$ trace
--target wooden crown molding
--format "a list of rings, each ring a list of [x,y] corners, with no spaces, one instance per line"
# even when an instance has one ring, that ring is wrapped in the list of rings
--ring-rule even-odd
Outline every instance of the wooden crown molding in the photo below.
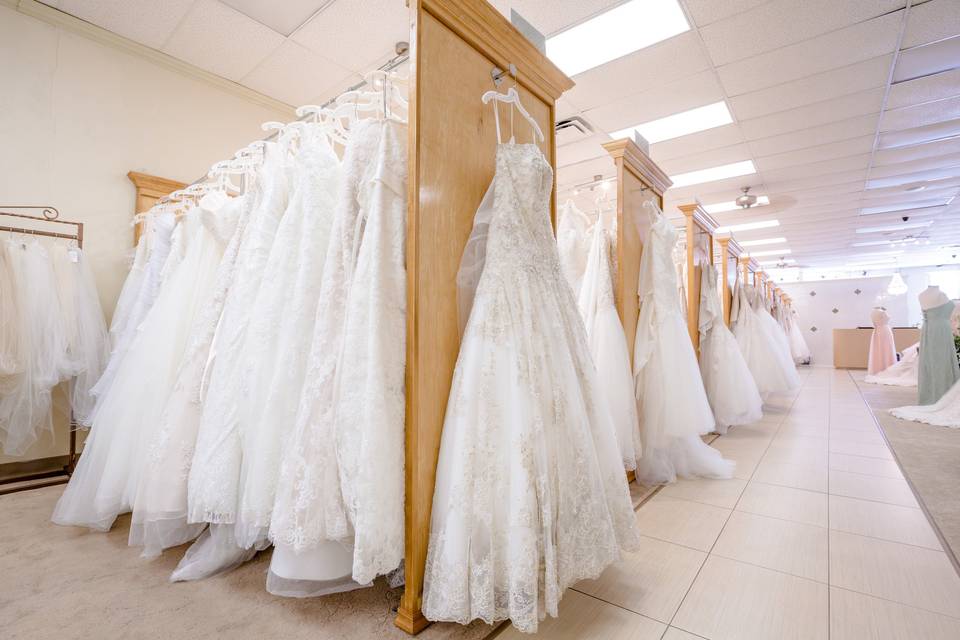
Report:
[[[152,48],[146,46],[35,0],[0,0],[3,4],[23,14],[118,50],[130,54],[186,76],[203,82],[252,103],[289,115],[291,119],[295,116],[293,107],[279,100],[265,95]]]
[[[127,176],[135,186],[139,193],[158,198],[166,195],[174,191],[186,187],[186,183],[134,171],[129,171]]]
[[[623,138],[604,143],[602,146],[615,161],[623,161],[623,165],[640,180],[651,187],[661,197],[668,188],[672,186],[672,182],[665,172],[630,138]]]
[[[712,235],[719,226],[718,222],[711,216],[706,211],[699,202],[689,203],[690,204],[679,205],[678,208],[687,218],[692,218],[693,222],[701,228]]]
[[[547,103],[553,103],[566,91],[574,86],[574,82],[567,76],[526,38],[498,11],[487,0],[419,0],[420,9],[428,12],[501,68],[506,69],[512,63],[517,68],[518,81]]]
[[[729,255],[738,259],[743,253],[743,249],[731,234],[717,237],[718,242],[723,246],[725,246]]]

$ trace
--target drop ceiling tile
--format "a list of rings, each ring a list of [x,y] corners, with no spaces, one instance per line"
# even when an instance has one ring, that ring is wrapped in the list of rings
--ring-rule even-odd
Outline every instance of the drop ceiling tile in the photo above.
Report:
[[[769,0],[725,0],[721,2],[717,0],[686,0],[685,4],[696,25],[700,27],[744,12],[763,4]]]
[[[558,189],[570,188],[576,185],[591,181],[596,174],[605,177],[610,177],[614,176],[615,166],[613,160],[608,156],[602,157],[558,167],[557,172]]]
[[[781,169],[761,170],[764,180],[774,184],[780,181],[797,179],[848,172],[862,169],[866,170],[869,165],[871,153],[864,154],[810,163],[805,165],[790,166]]]
[[[349,79],[357,82],[360,78],[351,72],[334,64],[293,41],[287,40],[241,81],[245,85],[266,95],[272,96],[294,106],[305,104],[316,96],[323,95],[333,87],[345,84]]]
[[[933,74],[957,68],[960,64],[960,35],[929,44],[902,51],[898,59],[894,73],[893,81],[898,82]]]
[[[724,96],[714,72],[710,70],[689,76],[666,85],[645,91],[587,111],[584,115],[589,121],[607,132],[611,132],[723,100]]]
[[[741,128],[746,139],[751,140],[770,137],[797,130],[810,128],[863,115],[881,112],[884,89],[878,88],[830,100],[819,102],[741,122]]]
[[[656,162],[661,163],[674,158],[691,155],[700,152],[736,144],[743,142],[743,138],[739,128],[736,124],[729,124],[654,144],[650,148],[650,155]]]
[[[685,201],[689,202],[693,199],[699,199],[701,193],[717,191],[730,191],[738,193],[743,186],[751,185],[760,182],[760,178],[756,173],[742,176],[682,187],[671,187],[667,192],[670,196],[672,202],[679,204]]]
[[[867,172],[865,168],[862,170],[846,171],[826,174],[814,177],[796,178],[786,178],[776,181],[766,179],[767,187],[773,193],[797,191],[808,189],[816,189],[831,185],[836,185],[854,182],[858,182],[862,185],[866,178]]]
[[[506,3],[545,36],[549,36],[578,24],[623,2],[623,0],[515,0]],[[503,13],[509,18],[511,12],[508,10]]]
[[[385,55],[392,53],[396,42],[410,40],[408,12],[404,3],[394,0],[337,0],[318,13],[291,36],[293,40],[344,68],[360,73],[369,71],[376,67],[374,63]]]
[[[899,173],[881,177],[871,177],[866,184],[868,189],[891,187],[898,185],[907,185],[912,183],[953,178],[960,177],[960,166],[945,166],[906,173]]]
[[[901,130],[930,125],[954,119],[960,118],[960,96],[954,97],[903,108],[885,111],[880,122],[880,132]]]
[[[810,76],[765,89],[736,96],[728,100],[734,115],[740,121],[756,118],[761,116],[864,91],[870,89],[885,86],[892,62],[892,53],[861,62]]]
[[[285,0],[279,3],[267,2],[260,0],[221,0],[221,1],[260,23],[286,36],[290,34],[307,21],[310,17],[324,6],[335,0]]]
[[[558,121],[576,115],[581,114],[582,110],[578,107],[565,95],[563,95],[556,101],[556,118]]]
[[[756,163],[759,170],[765,174],[769,171],[816,162],[868,153],[872,150],[875,137],[871,135],[856,138],[774,155],[757,158]]]
[[[754,56],[796,43],[851,25],[869,20],[904,7],[905,0],[874,0],[870,2],[837,2],[833,0],[772,0],[747,11],[701,28],[700,32],[713,62],[718,66]]]
[[[56,4],[60,10],[134,41],[159,50],[174,31],[180,21],[194,4],[194,0],[172,0],[161,2],[153,0],[62,0]]]
[[[733,96],[761,89],[891,53],[895,48],[901,20],[899,12],[895,12],[749,58],[718,67],[718,72],[728,95]]]
[[[955,0],[931,0],[923,4],[911,8],[901,46],[904,49],[933,42],[960,34],[960,4]]]
[[[904,130],[884,132],[879,136],[878,149],[888,149],[913,145],[960,136],[960,118],[948,121]]]
[[[706,168],[724,165],[751,159],[748,147],[742,143],[684,156],[664,161],[658,163],[662,170],[670,176]]]
[[[576,85],[566,94],[575,104],[587,110],[611,103],[637,93],[661,87],[666,84],[710,68],[710,63],[702,49],[695,33],[691,31],[674,37],[587,71],[576,76]]]
[[[960,69],[957,69],[893,84],[890,89],[886,106],[887,109],[894,109],[942,99],[960,95]]]
[[[879,118],[879,113],[865,116],[861,116],[850,119],[771,137],[752,140],[749,144],[754,153],[759,157],[772,155],[785,152],[839,141],[874,134]]]
[[[606,142],[610,141],[610,137],[603,133],[599,133],[569,144],[558,147],[557,152],[557,162],[558,166],[568,165],[609,155],[601,145]]]
[[[185,17],[164,47],[164,52],[216,74],[238,82],[284,42],[284,36],[215,0],[199,0]]]
[[[871,178],[877,178],[888,177],[901,174],[911,173],[944,167],[960,166],[960,153],[953,153],[934,157],[922,158],[900,163],[878,167],[874,165],[870,175]]]

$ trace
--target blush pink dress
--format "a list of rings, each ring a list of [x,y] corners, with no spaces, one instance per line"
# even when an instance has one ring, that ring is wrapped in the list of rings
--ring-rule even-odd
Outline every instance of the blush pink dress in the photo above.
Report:
[[[871,319],[874,326],[874,330],[871,339],[868,361],[868,375],[874,375],[886,369],[896,363],[896,351],[893,333],[889,325],[890,317],[884,309],[876,308],[871,311]]]

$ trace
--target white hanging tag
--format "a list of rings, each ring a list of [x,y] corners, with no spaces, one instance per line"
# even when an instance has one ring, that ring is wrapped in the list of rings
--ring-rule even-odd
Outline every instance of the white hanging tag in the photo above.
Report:
[[[68,256],[71,262],[78,263],[80,259],[80,253],[76,248],[72,248],[68,250]]]

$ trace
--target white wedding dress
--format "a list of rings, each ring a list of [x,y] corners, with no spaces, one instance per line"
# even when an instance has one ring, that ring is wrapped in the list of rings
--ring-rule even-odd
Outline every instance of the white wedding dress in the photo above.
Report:
[[[799,317],[796,310],[791,310],[790,316],[785,318],[788,326],[788,336],[791,353],[795,363],[800,364],[810,364],[812,355],[801,330],[799,324]]]
[[[568,201],[558,210],[556,235],[561,265],[564,274],[575,296],[579,294],[586,269],[591,245],[591,235],[590,230],[592,223],[588,216],[577,208],[573,202]]]
[[[620,548],[635,548],[638,543],[631,504],[613,422],[604,405],[581,319],[560,263],[548,213],[553,184],[552,168],[536,145],[507,143],[498,145],[485,262],[460,349],[446,410],[437,470],[423,597],[423,613],[427,619],[467,623],[477,617],[489,623],[509,618],[520,631],[534,632],[545,615],[555,616],[564,590],[581,579],[594,578],[620,557]]]
[[[601,219],[595,223],[578,302],[579,309],[585,324],[587,339],[599,377],[602,381],[600,392],[613,419],[616,429],[621,458],[626,469],[635,469],[642,448],[639,437],[639,427],[634,387],[627,342],[615,304],[610,248],[611,243]]]
[[[702,273],[699,318],[700,344],[700,368],[705,390],[716,421],[716,432],[725,434],[729,426],[749,424],[762,418],[762,400],[756,384],[734,336],[725,325],[717,283],[717,268],[712,265],[704,265]]]
[[[800,387],[800,380],[784,334],[770,314],[766,311],[751,285],[742,286],[738,284],[734,297],[731,315],[733,332],[762,397],[771,393],[788,392]]]
[[[644,203],[653,218],[641,258],[638,291],[640,306],[634,352],[634,374],[643,452],[637,468],[637,479],[645,484],[672,483],[679,477],[731,478],[736,464],[724,459],[719,452],[703,442],[700,437],[714,430],[715,422],[702,381],[699,367],[681,307],[677,271],[673,258],[673,251],[677,241],[677,231],[653,203]]]
[[[221,242],[203,226],[200,211],[194,207],[179,223],[160,292],[117,369],[115,380],[101,400],[95,414],[90,434],[76,469],[55,508],[52,520],[57,524],[85,526],[97,530],[108,530],[119,514],[130,510],[149,454],[149,447],[159,427],[164,406],[177,381],[176,377],[195,320],[209,301],[222,251]]]
[[[957,429],[960,429],[960,382],[956,382],[934,405],[907,406],[890,409],[889,414],[901,419]]]
[[[903,350],[900,360],[886,369],[874,375],[868,375],[863,379],[867,383],[894,386],[917,386],[919,377],[919,350],[920,344],[919,342]]]
[[[267,286],[261,286],[251,310],[242,359],[240,430],[242,453],[236,535],[242,546],[252,546],[267,538],[283,448],[293,430],[305,375],[306,360],[320,299],[320,287],[340,176],[340,162],[320,124],[307,124],[302,127],[291,182],[293,190],[277,231],[262,275]]]
[[[7,393],[16,381],[16,374],[22,372],[24,364],[24,346],[22,342],[23,337],[21,327],[21,303],[16,270],[19,264],[13,251],[16,245],[8,241],[2,241],[0,245],[0,394]]]
[[[404,397],[406,281],[404,255],[406,200],[406,126],[393,121],[366,120],[355,123],[343,160],[343,175],[320,287],[320,302],[306,366],[306,377],[294,427],[282,460],[269,532],[275,548],[267,584],[269,592],[289,596],[317,595],[368,586],[376,576],[395,570],[404,557]]]

